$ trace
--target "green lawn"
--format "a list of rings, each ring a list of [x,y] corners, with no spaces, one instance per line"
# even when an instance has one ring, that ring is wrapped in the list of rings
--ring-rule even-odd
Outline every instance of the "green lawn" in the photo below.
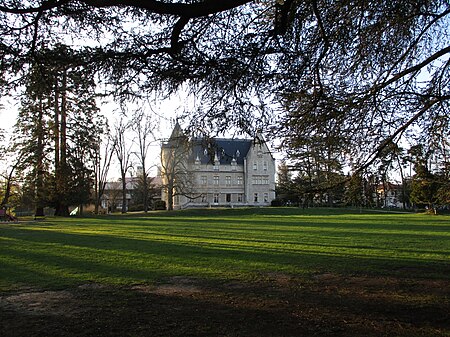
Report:
[[[233,279],[250,280],[274,273],[309,275],[320,273],[391,275],[398,277],[450,279],[450,217],[413,214],[362,213],[339,210],[314,209],[310,210],[265,208],[267,209],[200,210],[152,213],[148,215],[108,216],[88,218],[49,218],[40,222],[0,223],[0,290],[10,290],[19,287],[59,288],[92,282],[110,284],[137,284],[157,282],[173,276],[186,276],[209,279],[229,280]]]

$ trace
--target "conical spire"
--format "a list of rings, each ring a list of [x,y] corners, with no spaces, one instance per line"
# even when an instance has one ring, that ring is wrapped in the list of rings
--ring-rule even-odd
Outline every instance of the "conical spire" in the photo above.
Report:
[[[175,139],[180,138],[183,134],[183,133],[182,129],[177,120],[171,135],[169,139]]]

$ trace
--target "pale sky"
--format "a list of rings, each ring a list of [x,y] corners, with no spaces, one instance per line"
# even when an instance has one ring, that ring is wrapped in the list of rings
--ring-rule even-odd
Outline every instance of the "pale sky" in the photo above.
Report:
[[[149,152],[147,165],[150,169],[151,175],[156,175],[156,166],[159,165],[159,160],[161,140],[166,139],[169,137],[174,126],[175,119],[186,111],[194,111],[196,103],[194,99],[181,92],[181,93],[173,95],[170,99],[161,101],[141,103],[145,111],[151,115],[159,125],[159,130],[156,131],[156,140],[151,146]],[[0,119],[1,121],[0,128],[12,131],[16,120],[19,107],[18,100],[10,97],[1,97],[0,102],[3,108],[0,109]],[[102,102],[98,101],[98,106],[104,116],[108,118],[110,126],[114,125],[115,121],[119,120],[121,116],[121,110],[117,104],[109,102]],[[111,166],[109,175],[110,179],[115,180],[120,176],[120,171],[116,160]],[[133,111],[133,103],[128,106],[129,111],[128,114],[131,115]],[[276,158],[278,156],[273,150],[273,154]],[[137,163],[137,157],[132,160]],[[2,166],[6,163],[2,162],[0,166]],[[181,122],[182,127],[186,126]],[[230,135],[223,135],[225,137]]]

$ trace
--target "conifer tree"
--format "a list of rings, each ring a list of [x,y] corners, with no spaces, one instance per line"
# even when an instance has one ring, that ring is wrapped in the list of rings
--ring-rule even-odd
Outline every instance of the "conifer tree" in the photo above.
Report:
[[[30,72],[26,80],[26,94],[22,102],[22,106],[16,126],[16,147],[24,156],[22,170],[26,172],[29,182],[28,186],[35,192],[36,215],[43,215],[44,206],[51,206],[55,208],[55,215],[69,216],[69,206],[87,203],[90,199],[93,164],[93,150],[97,145],[98,137],[102,129],[102,123],[95,100],[95,84],[91,73],[85,68],[73,65],[74,53],[63,46],[59,46],[56,50],[43,50],[43,54],[51,54],[58,53],[66,56],[57,62],[49,56],[50,63],[36,65]]]

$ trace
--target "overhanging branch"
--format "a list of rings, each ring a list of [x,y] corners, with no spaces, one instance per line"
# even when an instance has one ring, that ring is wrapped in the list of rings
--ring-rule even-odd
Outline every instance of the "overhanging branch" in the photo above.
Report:
[[[383,89],[407,75],[415,72],[419,71],[431,63],[435,61],[445,55],[450,53],[450,46],[447,46],[432,55],[423,61],[394,75],[388,80],[374,87],[373,92],[377,92]]]
[[[153,13],[179,16],[191,18],[201,17],[233,9],[254,1],[255,0],[228,0],[224,1],[216,0],[207,0],[191,3],[182,3],[172,2],[172,3],[154,0],[86,0],[81,2],[89,6],[101,8],[108,7],[133,7],[147,10]],[[42,3],[42,5],[37,7],[14,7],[0,6],[0,11],[13,14],[27,14],[50,10],[73,1],[71,0],[49,0]]]
[[[442,97],[431,99],[427,102],[424,105],[419,111],[393,133],[382,142],[372,153],[367,161],[356,170],[356,172],[360,172],[367,168],[378,158],[381,153],[393,140],[407,129],[422,116],[431,108],[436,104],[446,100],[450,99],[450,96],[442,96]]]
[[[49,1],[44,1],[41,6],[37,7],[24,7],[26,8],[12,7],[0,6],[0,11],[7,13],[16,14],[27,14],[41,12],[55,8],[56,8],[64,4],[68,4],[71,0],[47,0]]]
[[[253,0],[228,0],[224,1],[216,0],[207,0],[191,3],[171,3],[153,0],[85,0],[84,3],[96,7],[102,7],[125,6],[144,9],[157,14],[165,14],[191,18],[197,17],[201,17],[229,10],[238,7],[247,3],[253,2]]]

